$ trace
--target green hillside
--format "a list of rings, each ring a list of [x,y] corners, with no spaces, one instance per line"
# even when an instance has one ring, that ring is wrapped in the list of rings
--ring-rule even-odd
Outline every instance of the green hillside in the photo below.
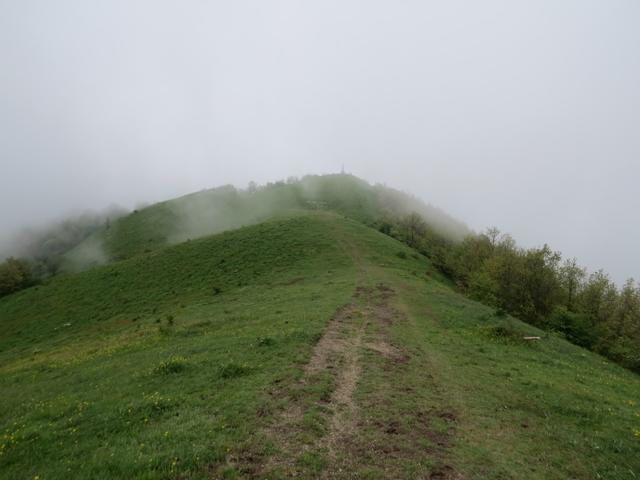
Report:
[[[326,210],[337,212],[367,224],[372,223],[388,215],[396,217],[414,212],[420,213],[434,230],[450,238],[462,239],[469,231],[466,226],[438,209],[404,193],[381,185],[372,185],[352,175],[311,176],[240,190],[232,186],[227,186],[206,190],[149,206],[120,217],[95,233],[67,254],[69,264],[82,267],[87,264],[102,263],[106,260],[120,260],[151,251],[164,246],[261,222],[277,215],[285,215],[292,212]]]
[[[594,354],[455,293],[427,259],[405,245],[366,226],[369,204],[356,190],[345,197],[307,188],[314,196],[297,196],[300,186],[283,185],[266,191],[278,198],[256,210],[243,194],[229,210],[247,212],[231,219],[220,206],[213,223],[194,215],[179,215],[182,227],[175,228],[175,204],[158,204],[118,220],[100,232],[113,263],[79,273],[58,275],[44,284],[0,298],[0,479],[19,479],[392,478],[471,479],[634,479],[640,477],[640,377]],[[209,204],[206,195],[223,195],[217,190],[180,200],[184,204]],[[200,238],[213,224],[226,232]]]

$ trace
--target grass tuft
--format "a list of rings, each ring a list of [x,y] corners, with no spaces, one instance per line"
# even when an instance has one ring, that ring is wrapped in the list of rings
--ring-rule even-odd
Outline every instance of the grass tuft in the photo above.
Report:
[[[181,356],[175,356],[175,355],[162,362],[154,369],[154,373],[165,375],[179,373],[186,369],[187,362],[186,358]]]
[[[505,343],[514,344],[523,344],[527,342],[524,339],[526,333],[511,322],[501,322],[500,324],[494,325],[483,326],[479,328],[483,335],[493,340]]]
[[[251,372],[251,368],[248,366],[243,364],[243,365],[233,362],[232,362],[225,365],[220,368],[219,373],[220,378],[227,379],[231,379],[247,375]]]
[[[268,337],[258,337],[257,341],[257,345],[261,347],[267,347],[272,346],[275,344],[275,340],[271,337],[266,336]]]

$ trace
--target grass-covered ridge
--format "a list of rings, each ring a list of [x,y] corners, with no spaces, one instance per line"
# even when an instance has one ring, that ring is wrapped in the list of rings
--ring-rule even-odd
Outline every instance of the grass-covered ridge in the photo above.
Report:
[[[185,244],[75,275],[57,277],[49,285],[32,288],[0,300],[0,352],[2,403],[1,413],[0,474],[3,478],[64,478],[71,472],[79,478],[162,478],[186,471],[201,473],[224,459],[230,449],[247,439],[268,385],[295,375],[295,367],[320,333],[327,318],[348,297],[354,284],[353,268],[325,228],[325,220],[306,217],[273,222]]]
[[[164,248],[79,274],[58,276],[49,283],[0,299],[0,479],[102,478],[279,478],[293,474],[300,477],[429,478],[633,479],[640,473],[640,382],[637,376],[599,357],[454,293],[425,259],[401,243],[361,224],[331,213],[319,212],[292,216]],[[542,336],[540,341],[524,341],[523,336]]]
[[[398,217],[415,211],[420,213],[435,230],[449,237],[460,239],[469,232],[466,226],[450,217],[443,212],[405,193],[380,185],[372,185],[352,175],[323,175],[306,177],[261,186],[251,185],[244,190],[229,186],[206,190],[149,206],[118,219],[94,236],[103,242],[106,259],[123,259],[167,245],[261,222],[273,217],[294,211],[327,210],[337,212],[364,223],[373,223],[387,216]],[[68,255],[73,259],[75,252]]]
[[[294,272],[300,262],[311,260],[310,252],[320,252],[329,240],[311,234],[304,228],[310,218],[294,217],[288,220],[274,220],[251,228],[232,231],[218,236],[192,241],[115,264],[96,268],[73,275],[61,275],[44,284],[15,294],[2,300],[6,318],[0,326],[2,333],[1,341],[23,335],[30,337],[43,335],[47,337],[61,335],[67,337],[83,324],[117,320],[123,321],[158,320],[160,313],[177,311],[187,302],[212,301],[228,291],[252,285],[270,286],[270,282],[283,270]],[[290,235],[287,229],[299,230],[300,234]]]
[[[26,243],[26,257],[22,259],[10,258],[0,264],[0,297],[43,282],[61,271],[75,272],[97,265],[145,255],[167,246],[266,221],[276,217],[320,211],[336,212],[376,229],[403,242],[424,255],[463,293],[474,299],[502,310],[545,330],[560,333],[576,344],[601,354],[636,372],[640,372],[640,287],[632,278],[619,288],[602,270],[590,274],[573,259],[566,258],[546,245],[527,249],[520,248],[512,237],[493,228],[479,235],[472,233],[462,224],[411,196],[382,185],[372,185],[352,175],[341,174],[295,178],[262,186],[251,184],[244,190],[229,186],[206,190],[156,204],[140,210],[115,218],[91,215],[64,222],[49,230],[45,229]]]

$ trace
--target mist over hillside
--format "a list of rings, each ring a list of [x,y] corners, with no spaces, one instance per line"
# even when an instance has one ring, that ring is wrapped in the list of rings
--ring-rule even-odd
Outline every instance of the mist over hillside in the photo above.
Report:
[[[426,257],[437,270],[457,286],[458,291],[542,328],[558,332],[577,344],[598,352],[629,368],[640,371],[640,286],[631,278],[618,287],[604,271],[589,272],[573,258],[566,258],[546,244],[541,247],[523,248],[509,235],[492,228],[480,233],[472,232],[460,221],[406,193],[379,184],[373,185],[355,176],[344,174],[312,175],[261,185],[251,182],[243,190],[230,185],[205,190],[155,204],[126,214],[121,211],[81,216],[24,237],[22,259],[10,259],[0,265],[0,297],[42,282],[59,273],[72,273],[150,253],[174,245],[270,220],[323,211],[337,213],[377,230],[404,243]]]
[[[237,189],[232,186],[225,186],[185,196],[167,203],[175,220],[174,232],[167,239],[171,243],[253,223],[292,209],[331,209],[365,222],[372,222],[386,216],[400,216],[415,212],[421,215],[431,228],[453,240],[461,240],[471,231],[464,224],[437,208],[423,202],[416,197],[380,184],[372,185],[362,179],[346,174],[329,175],[310,175],[298,179],[292,176],[286,180],[260,186],[252,183],[245,189]]]
[[[75,271],[151,250],[163,245],[173,244],[260,222],[272,217],[300,210],[330,209],[367,223],[373,223],[386,217],[397,217],[416,212],[422,216],[433,230],[454,241],[461,241],[470,231],[466,225],[434,207],[409,194],[380,184],[372,185],[364,180],[348,174],[311,175],[260,185],[251,182],[247,188],[238,188],[231,185],[217,187],[190,194],[129,212],[114,207],[101,213],[89,213],[64,220],[49,227],[40,227],[20,232],[13,244],[0,251],[5,257],[12,256],[25,257],[50,273],[56,273],[59,269]]]
[[[82,251],[78,251],[78,265],[92,265],[106,262],[100,241],[95,241],[92,248],[88,239],[120,217],[126,215],[127,211],[120,207],[112,206],[100,212],[93,212],[89,211],[78,215],[72,215],[62,220],[42,225],[35,225],[8,236],[4,243],[0,245],[0,258],[17,257],[26,259],[32,263],[37,276],[46,277],[57,273],[66,265],[65,256],[84,242],[88,245]],[[101,261],[93,261],[94,256]]]

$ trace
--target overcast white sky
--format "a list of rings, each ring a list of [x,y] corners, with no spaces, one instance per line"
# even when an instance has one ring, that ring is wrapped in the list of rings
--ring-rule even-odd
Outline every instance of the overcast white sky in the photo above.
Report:
[[[439,1],[323,1],[0,0],[0,239],[20,227],[58,217],[70,211],[157,200],[224,183],[245,186],[249,180],[263,182],[294,175],[340,171],[342,163],[351,173],[409,191],[449,212],[478,230],[493,224],[513,234],[523,246],[549,244],[593,269],[604,267],[618,283],[630,276],[640,279],[640,239],[638,179],[640,175],[640,3],[636,0]]]

